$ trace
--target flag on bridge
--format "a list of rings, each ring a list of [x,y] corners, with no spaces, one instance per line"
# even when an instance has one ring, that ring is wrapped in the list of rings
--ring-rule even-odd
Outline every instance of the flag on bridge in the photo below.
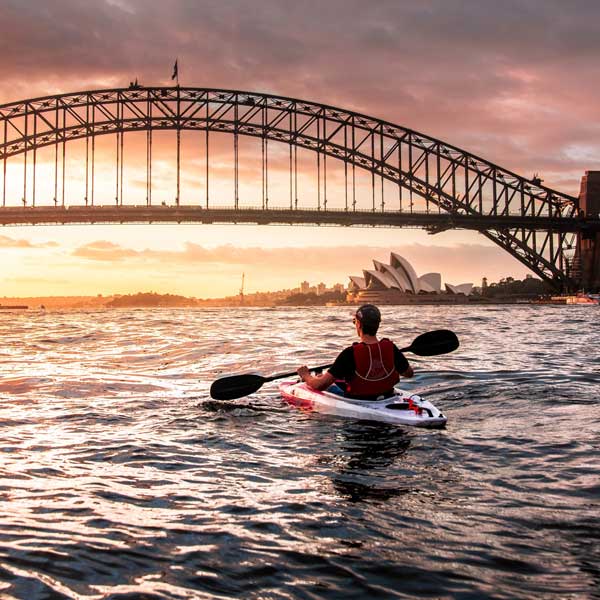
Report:
[[[178,61],[176,58],[176,60],[173,67],[173,71],[171,79],[177,81],[177,85],[179,85],[178,78]]]

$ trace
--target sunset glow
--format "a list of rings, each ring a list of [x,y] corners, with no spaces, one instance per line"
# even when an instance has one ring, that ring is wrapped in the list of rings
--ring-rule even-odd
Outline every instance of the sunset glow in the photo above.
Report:
[[[165,6],[133,0],[99,2],[85,6],[67,0],[40,8],[16,2],[5,3],[0,40],[0,104],[59,93],[127,86],[136,79],[142,85],[169,85],[173,59],[178,58],[181,84],[274,93],[328,104],[370,115],[431,135],[528,177],[539,174],[547,185],[576,196],[583,171],[594,168],[598,151],[594,73],[598,70],[595,47],[577,40],[593,39],[584,11],[567,19],[558,4],[538,14],[535,1],[508,11],[443,2],[381,3],[369,8],[359,3],[330,2],[314,11],[273,2],[257,17],[249,3],[231,2],[207,6],[173,2]],[[3,263],[2,296],[131,293],[142,289],[212,298],[237,292],[241,272],[246,272],[249,292],[296,287],[301,280],[343,282],[364,263],[365,256],[384,257],[394,250],[407,256],[420,271],[440,271],[455,281],[495,280],[507,276],[523,277],[528,270],[477,233],[455,230],[433,236],[419,230],[388,230],[203,225],[97,225],[6,228],[2,233]],[[30,156],[26,169],[22,156],[7,161],[6,182],[0,168],[0,189],[5,185],[7,206],[34,205],[42,205],[86,203],[85,139],[66,144],[65,161],[53,145],[37,151],[35,178]],[[206,157],[203,131],[181,133],[181,205],[202,205],[206,196]],[[141,206],[147,202],[144,131],[124,134],[122,203]],[[231,205],[233,194],[233,152],[230,134],[210,134],[210,200],[215,205]],[[153,134],[152,203],[175,203],[175,132]],[[116,135],[104,135],[95,140],[94,203],[115,204],[119,177],[115,163]],[[260,140],[241,137],[239,152],[240,206],[261,205]],[[269,206],[287,206],[290,202],[287,144],[269,144]],[[317,195],[314,154],[298,151],[298,207],[311,206]],[[343,163],[328,161],[328,208],[344,207]],[[368,202],[371,182],[367,173],[357,174],[357,200]],[[65,168],[66,187],[55,186],[55,173]],[[395,202],[393,186],[384,184],[386,203]]]

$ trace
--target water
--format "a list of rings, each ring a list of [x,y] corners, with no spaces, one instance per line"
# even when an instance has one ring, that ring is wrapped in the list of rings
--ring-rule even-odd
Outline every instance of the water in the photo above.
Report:
[[[5,598],[411,598],[600,598],[600,373],[598,307],[462,307],[384,307],[384,333],[405,346],[420,332],[440,328],[456,330],[463,346],[455,354],[425,359],[409,358],[419,374],[406,387],[423,393],[449,416],[448,428],[438,432],[338,419],[299,411],[281,403],[275,384],[265,385],[254,397],[231,402],[208,401],[208,388],[215,377],[252,370],[268,374],[329,362],[354,334],[349,309],[206,309],[3,313],[0,322],[3,343],[0,349],[0,597]]]

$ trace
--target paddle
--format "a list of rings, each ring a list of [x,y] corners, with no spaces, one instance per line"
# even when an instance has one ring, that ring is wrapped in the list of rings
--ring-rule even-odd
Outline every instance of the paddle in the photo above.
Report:
[[[246,374],[223,377],[213,382],[210,389],[210,394],[213,399],[220,400],[230,400],[239,398],[253,393],[260,389],[264,383],[296,375],[296,371],[278,374],[268,377],[264,377],[258,374]],[[410,352],[419,356],[430,356],[439,355],[451,352],[459,346],[458,337],[450,330],[436,330],[419,335],[409,347],[402,348],[400,352]],[[312,368],[311,371],[321,371],[333,366],[330,364]]]

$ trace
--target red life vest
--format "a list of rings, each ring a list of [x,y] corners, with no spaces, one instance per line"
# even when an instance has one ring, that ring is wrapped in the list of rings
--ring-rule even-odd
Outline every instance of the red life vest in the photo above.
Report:
[[[348,383],[347,392],[349,396],[362,397],[375,397],[390,391],[401,378],[395,368],[394,353],[394,345],[389,339],[385,338],[374,344],[367,344],[363,342],[353,344],[353,350],[355,365],[355,373]]]

